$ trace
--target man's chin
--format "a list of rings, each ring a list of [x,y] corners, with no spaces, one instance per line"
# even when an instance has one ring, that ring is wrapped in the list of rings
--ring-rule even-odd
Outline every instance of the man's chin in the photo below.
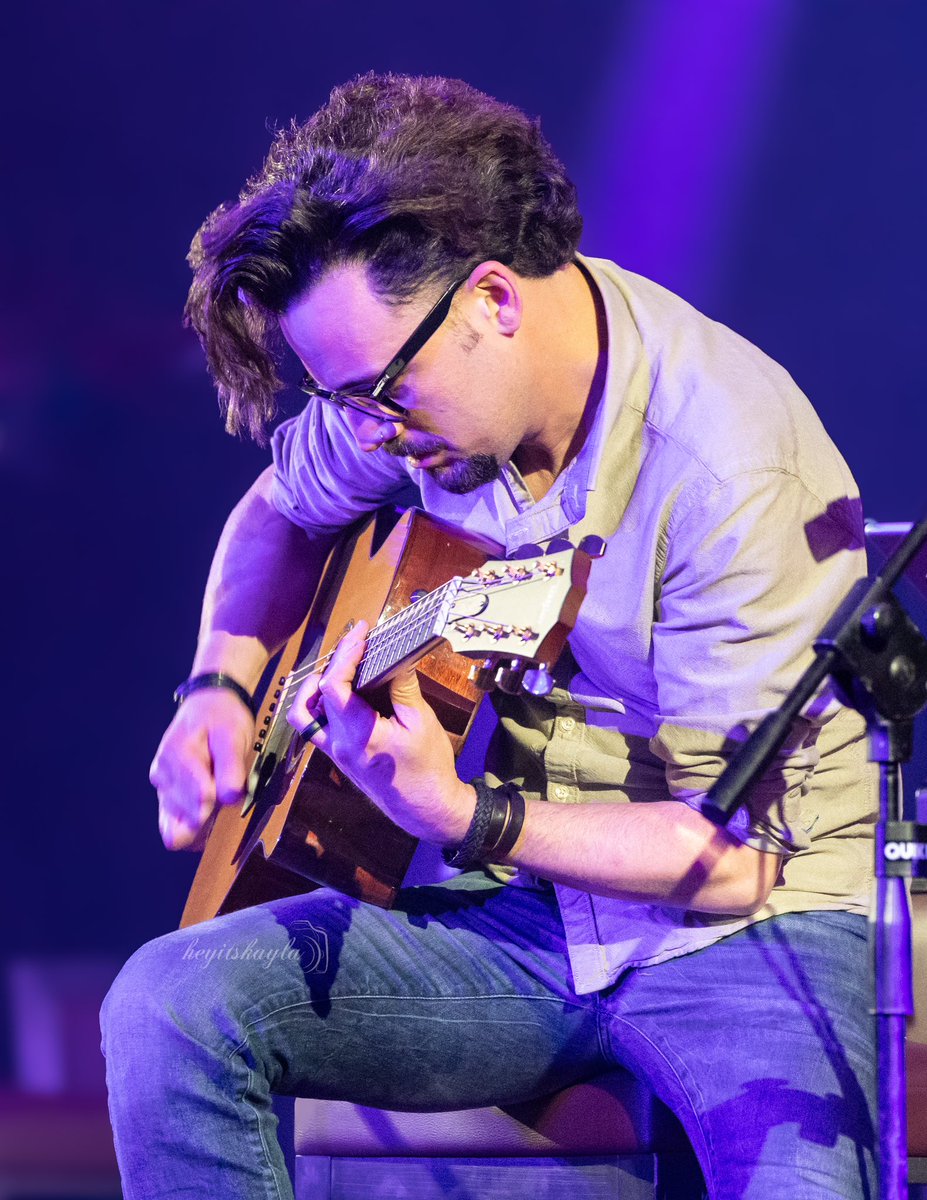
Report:
[[[454,460],[446,464],[427,469],[427,472],[442,489],[454,494],[467,494],[495,480],[500,475],[500,466],[495,456],[491,455],[478,454]]]

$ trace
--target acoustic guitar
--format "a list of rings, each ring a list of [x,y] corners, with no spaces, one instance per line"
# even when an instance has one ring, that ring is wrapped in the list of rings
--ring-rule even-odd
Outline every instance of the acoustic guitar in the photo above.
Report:
[[[340,638],[360,618],[372,624],[354,684],[379,711],[389,712],[386,683],[401,668],[415,662],[421,686],[455,749],[459,752],[484,692],[494,687],[545,694],[550,688],[549,669],[560,654],[584,596],[591,554],[568,545],[526,548],[527,557],[500,560],[493,544],[411,509],[401,514],[385,509],[365,520],[331,555],[306,620],[284,648],[269,674],[257,720],[253,762],[244,803],[217,808],[183,914],[181,927],[259,903],[325,886],[384,907],[391,906],[416,846],[416,839],[395,825],[318,750],[301,740],[285,719],[303,677],[323,665]]]

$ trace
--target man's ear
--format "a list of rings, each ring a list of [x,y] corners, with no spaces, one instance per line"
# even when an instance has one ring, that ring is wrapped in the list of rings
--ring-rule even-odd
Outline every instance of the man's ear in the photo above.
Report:
[[[476,298],[478,318],[490,322],[497,332],[509,337],[513,336],[520,327],[522,319],[522,296],[519,278],[511,269],[495,260],[488,260],[473,269],[467,281],[467,289]]]

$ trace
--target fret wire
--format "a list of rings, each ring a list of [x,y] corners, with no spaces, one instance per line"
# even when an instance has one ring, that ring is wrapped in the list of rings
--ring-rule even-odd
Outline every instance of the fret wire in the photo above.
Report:
[[[396,630],[390,630],[380,641],[374,653],[373,664],[373,674],[378,675],[382,673],[384,668],[390,661],[393,655],[397,632]]]
[[[382,642],[381,640],[368,656],[367,667],[364,679],[365,683],[378,674],[379,663],[382,650]]]

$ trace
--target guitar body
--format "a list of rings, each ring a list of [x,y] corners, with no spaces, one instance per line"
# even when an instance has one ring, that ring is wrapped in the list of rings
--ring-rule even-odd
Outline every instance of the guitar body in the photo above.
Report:
[[[300,662],[312,662],[331,651],[350,624],[362,618],[372,625],[408,607],[416,591],[430,592],[453,577],[480,567],[497,548],[492,543],[461,533],[413,509],[398,516],[383,509],[361,525],[355,537],[333,552],[306,620],[282,651],[259,711],[251,783],[253,806],[245,813],[240,805],[222,806],[216,813],[181,920],[181,928],[249,906],[325,886],[384,907],[391,906],[415,849],[416,839],[399,828],[342,775],[326,756],[303,742],[287,724],[280,700],[282,686]],[[441,640],[416,664],[423,692],[436,711],[456,751],[461,746],[483,693],[467,677],[473,662]]]

